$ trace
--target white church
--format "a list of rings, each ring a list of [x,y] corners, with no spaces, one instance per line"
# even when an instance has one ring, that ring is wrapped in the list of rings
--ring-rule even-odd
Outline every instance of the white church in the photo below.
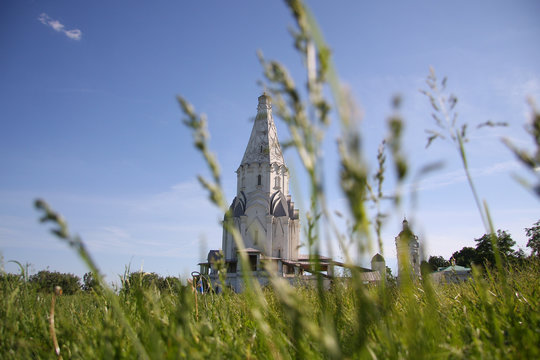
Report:
[[[266,269],[272,269],[278,276],[288,279],[291,283],[316,281],[315,260],[307,255],[299,254],[301,229],[298,209],[295,209],[289,190],[290,175],[285,163],[272,114],[271,98],[264,93],[258,99],[257,113],[244,155],[237,171],[237,192],[230,208],[230,217],[223,220],[237,229],[242,238],[245,248],[239,249],[231,234],[224,225],[221,250],[210,250],[205,262],[200,263],[200,274],[196,275],[207,279],[215,290],[219,290],[218,261],[226,268],[225,285],[237,292],[242,291],[243,285],[241,263],[239,257],[239,251],[245,252],[249,261],[248,275],[257,278],[262,287],[268,283],[269,277]],[[358,267],[366,283],[375,283],[380,281],[386,269],[384,259],[380,254],[373,256],[371,269]],[[334,267],[344,267],[344,264],[319,255],[319,271],[324,277],[324,281],[329,284],[334,275]]]

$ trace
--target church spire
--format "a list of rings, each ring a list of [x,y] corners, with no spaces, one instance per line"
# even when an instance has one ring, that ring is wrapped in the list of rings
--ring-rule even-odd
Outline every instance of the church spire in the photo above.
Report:
[[[244,155],[241,164],[244,165],[254,163],[266,163],[271,164],[284,165],[284,161],[277,135],[276,127],[273,120],[272,113],[271,98],[264,92],[258,99],[257,115],[255,119],[250,138]]]

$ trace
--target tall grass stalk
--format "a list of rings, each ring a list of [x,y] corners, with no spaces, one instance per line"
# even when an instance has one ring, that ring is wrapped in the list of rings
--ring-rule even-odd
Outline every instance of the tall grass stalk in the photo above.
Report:
[[[439,130],[427,130],[429,135],[426,147],[429,147],[432,142],[438,138],[449,138],[454,144],[457,150],[470,188],[476,205],[483,224],[486,231],[490,236],[495,262],[498,272],[502,278],[505,293],[509,294],[510,290],[506,285],[505,276],[501,255],[497,245],[497,238],[495,228],[490,215],[489,208],[486,201],[480,199],[470,171],[465,145],[468,141],[467,132],[468,124],[464,123],[458,126],[458,116],[456,110],[458,99],[454,94],[446,95],[447,78],[445,78],[439,83],[434,70],[430,67],[430,73],[426,80],[429,90],[421,90],[429,99],[433,110],[432,116]],[[484,126],[506,126],[506,123],[494,124],[496,123],[487,122],[478,126],[478,128]],[[507,294],[506,298],[509,299]]]
[[[40,219],[41,223],[50,222],[57,227],[50,230],[51,232],[64,241],[71,247],[75,249],[81,259],[85,262],[100,286],[104,289],[104,293],[120,323],[122,325],[141,359],[148,359],[149,357],[146,350],[133,329],[119,303],[118,298],[106,284],[95,262],[87,250],[85,245],[79,236],[70,234],[67,224],[61,215],[52,210],[46,202],[40,199],[35,201],[35,208],[43,212],[43,216]]]

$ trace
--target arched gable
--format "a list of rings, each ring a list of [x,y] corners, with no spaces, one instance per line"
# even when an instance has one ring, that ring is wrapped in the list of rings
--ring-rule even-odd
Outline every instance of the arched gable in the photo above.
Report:
[[[267,215],[269,212],[269,202],[267,197],[262,191],[258,191],[250,194],[246,204],[245,210],[245,214],[250,215]]]
[[[241,193],[242,197],[241,197],[236,196],[232,203],[230,208],[231,212],[233,215],[233,217],[238,217],[244,215],[245,211],[245,205],[246,207],[245,200],[245,196],[242,191]]]
[[[277,217],[288,216],[289,216],[287,200],[283,193],[281,191],[277,191],[272,195],[271,200],[270,214],[271,214]]]

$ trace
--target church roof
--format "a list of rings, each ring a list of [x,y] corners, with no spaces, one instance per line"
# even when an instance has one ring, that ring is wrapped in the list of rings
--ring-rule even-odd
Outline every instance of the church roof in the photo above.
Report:
[[[255,253],[261,253],[261,251],[257,249],[253,248],[249,247],[251,248],[245,248],[242,250],[238,250],[238,252]]]
[[[409,238],[410,243],[411,242],[418,239],[418,237],[414,234],[410,228],[408,221],[405,219],[404,218],[402,225],[403,223],[402,232],[401,230],[397,237],[398,238],[403,238],[401,239],[408,238]]]
[[[308,254],[299,254],[298,256],[298,260],[300,261],[304,261],[309,260],[312,258],[317,258],[321,261],[328,261],[332,260],[331,258],[320,255],[318,255],[312,254],[311,256]]]
[[[471,270],[472,269],[461,266],[457,265],[452,265],[445,268],[441,268],[436,272],[470,272]]]
[[[385,260],[383,256],[381,254],[377,253],[376,256],[375,254],[371,260],[373,262],[385,262]]]
[[[280,145],[278,139],[275,125],[272,114],[271,98],[264,93],[258,99],[257,115],[254,122],[250,138],[242,160],[241,165],[245,165],[253,163],[267,163],[271,164],[284,165],[284,161]]]

